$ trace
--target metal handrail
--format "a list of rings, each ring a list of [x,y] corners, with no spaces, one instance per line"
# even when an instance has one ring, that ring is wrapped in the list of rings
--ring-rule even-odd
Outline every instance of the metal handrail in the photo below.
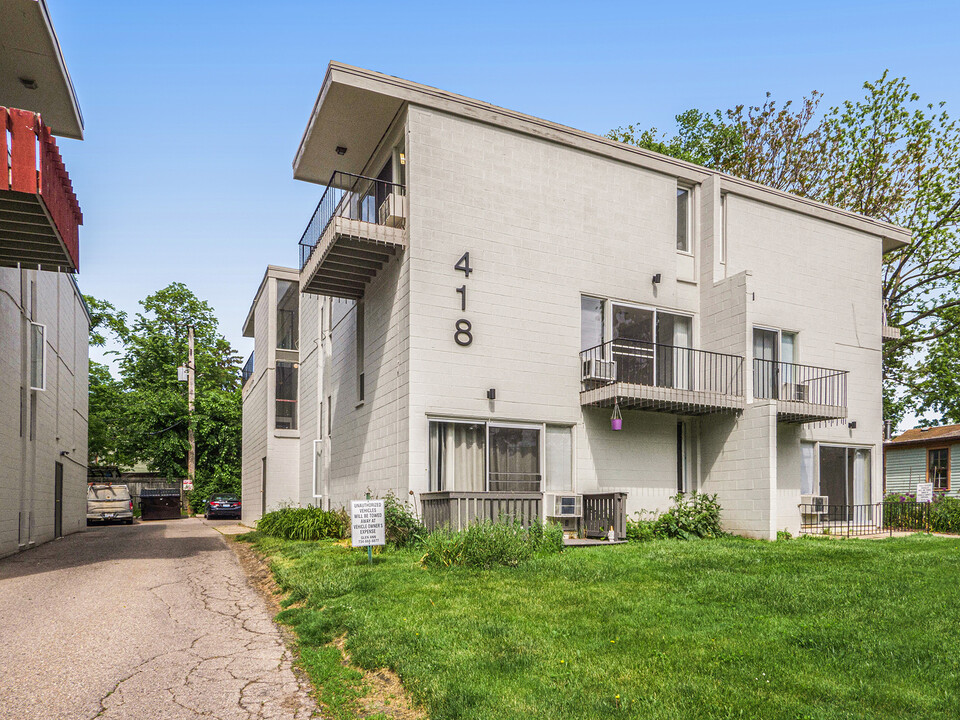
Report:
[[[581,379],[584,390],[616,382],[702,392],[708,392],[731,396],[743,396],[743,357],[735,355],[646,341],[621,338],[605,342],[581,352]]]
[[[300,253],[300,270],[304,268],[328,226],[335,217],[339,217],[382,225],[386,224],[387,217],[382,212],[385,203],[392,198],[401,203],[405,193],[405,186],[399,184],[365,176],[335,171],[328,182],[326,188],[299,241]]]
[[[769,399],[846,408],[846,388],[848,371],[763,359],[754,357],[754,397],[758,399]]]

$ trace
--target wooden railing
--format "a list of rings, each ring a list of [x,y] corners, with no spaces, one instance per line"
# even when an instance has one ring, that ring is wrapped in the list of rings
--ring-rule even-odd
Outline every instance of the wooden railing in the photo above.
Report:
[[[456,531],[464,529],[471,523],[487,521],[494,522],[512,522],[518,519],[524,527],[541,518],[542,504],[542,493],[512,493],[442,491],[420,494],[423,522],[429,531],[445,526]]]
[[[78,228],[82,223],[82,214],[55,140],[39,114],[19,109],[0,107],[0,190],[28,193],[40,197],[65,246],[74,270],[79,269],[79,245]]]
[[[590,538],[606,538],[610,528],[613,527],[616,540],[626,540],[626,502],[627,492],[613,492],[612,493],[590,494],[583,494],[583,516],[582,521],[586,536]]]

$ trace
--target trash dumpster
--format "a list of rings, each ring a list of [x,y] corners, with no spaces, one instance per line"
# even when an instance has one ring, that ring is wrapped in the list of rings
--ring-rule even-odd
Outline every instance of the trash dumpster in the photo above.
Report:
[[[143,488],[140,493],[141,520],[152,520],[177,519],[181,518],[181,494],[179,488],[167,488],[151,489]]]

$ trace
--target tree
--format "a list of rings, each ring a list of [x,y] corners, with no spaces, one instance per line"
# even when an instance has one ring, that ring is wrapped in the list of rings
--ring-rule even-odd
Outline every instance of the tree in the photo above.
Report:
[[[131,325],[109,303],[91,298],[91,307],[101,314],[92,327],[92,333],[109,327],[123,344],[119,360],[119,380],[114,380],[104,366],[95,368],[96,418],[91,394],[91,425],[96,427],[96,436],[91,432],[90,453],[111,457],[101,449],[102,435],[112,431],[118,445],[114,455],[126,465],[138,460],[167,477],[186,477],[189,421],[186,385],[177,380],[177,367],[188,363],[187,326],[195,327],[196,404],[193,418],[197,450],[196,481],[192,501],[217,490],[239,492],[241,452],[241,403],[239,370],[240,358],[220,333],[213,309],[181,283],[174,283],[146,297]],[[119,411],[113,401],[119,395],[122,400]],[[124,321],[121,329],[118,316]]]
[[[937,393],[946,392],[960,400],[960,370],[936,360],[943,357],[960,322],[960,248],[956,242],[960,222],[960,127],[945,113],[944,103],[923,105],[904,78],[891,78],[886,71],[878,81],[864,83],[864,97],[818,112],[822,95],[815,91],[796,108],[789,101],[779,108],[769,95],[761,106],[739,106],[710,114],[692,110],[677,116],[678,133],[674,138],[657,137],[656,130],[638,132],[634,126],[612,130],[608,137],[698,162],[713,169],[908,228],[914,233],[911,245],[885,255],[882,282],[883,298],[889,323],[901,329],[901,339],[884,343],[884,400],[886,417],[898,422],[909,409],[918,412],[943,406]],[[940,373],[935,383],[926,381],[932,372]]]

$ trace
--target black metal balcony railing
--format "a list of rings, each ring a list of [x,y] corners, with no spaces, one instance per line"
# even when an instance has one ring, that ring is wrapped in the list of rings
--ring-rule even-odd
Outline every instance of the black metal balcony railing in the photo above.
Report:
[[[622,383],[735,396],[743,396],[743,358],[739,356],[637,340],[617,339],[580,352],[582,388],[587,390],[607,384]]]
[[[245,385],[248,380],[252,377],[254,369],[254,354],[252,351],[251,354],[246,361],[241,370],[241,386]]]
[[[338,171],[333,173],[325,191],[300,240],[300,270],[304,268],[331,221],[336,217],[394,227],[403,227],[405,186],[394,183]]]
[[[847,371],[759,359],[753,359],[753,372],[754,398],[759,399],[767,399],[837,407],[846,407],[846,391]]]

